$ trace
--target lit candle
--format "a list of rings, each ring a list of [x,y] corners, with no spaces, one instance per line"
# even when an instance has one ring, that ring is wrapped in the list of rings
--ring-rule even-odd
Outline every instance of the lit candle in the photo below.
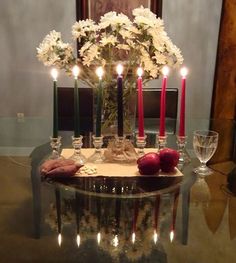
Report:
[[[181,86],[181,95],[180,112],[180,121],[179,132],[179,136],[185,136],[185,99],[186,81],[186,77],[188,73],[188,71],[186,67],[182,67],[184,68],[181,68],[180,73],[182,77]]]
[[[117,75],[118,73],[117,82],[117,109],[118,121],[117,119],[118,127],[118,136],[121,137],[123,136],[123,82],[122,78],[123,66],[120,64],[118,64],[117,67]]]
[[[99,79],[99,81],[97,93],[97,107],[96,130],[96,137],[100,137],[101,135],[101,121],[102,105],[102,81],[103,71],[102,67],[98,67],[96,71],[96,73]]]
[[[165,122],[166,104],[166,95],[167,77],[169,72],[169,68],[166,66],[164,66],[162,70],[163,77],[162,84],[161,94],[160,107],[160,124],[159,135],[161,136],[165,136]]]
[[[143,71],[141,67],[139,67],[137,71],[138,77],[137,85],[138,87],[138,136],[140,137],[144,137],[144,121],[143,104],[143,99],[142,82],[142,77]]]
[[[72,70],[75,82],[74,80],[74,135],[75,137],[79,137],[80,135],[79,115],[79,98],[78,83],[79,67],[76,65],[75,65]]]
[[[51,75],[53,79],[53,138],[57,138],[58,136],[58,100],[57,83],[58,72],[54,67],[51,71]]]

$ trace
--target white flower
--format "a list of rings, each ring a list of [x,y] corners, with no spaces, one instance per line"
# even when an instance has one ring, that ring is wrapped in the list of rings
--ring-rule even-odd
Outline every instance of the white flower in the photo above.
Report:
[[[128,26],[132,24],[132,23],[127,16],[121,13],[122,14],[118,14],[115,12],[109,12],[102,16],[100,20],[99,27],[100,29],[104,29],[110,26],[114,29],[118,26],[124,25]]]
[[[156,15],[152,12],[151,12],[149,8],[145,8],[142,6],[140,6],[140,7],[133,10],[132,13],[135,17],[136,17],[140,16],[148,18],[150,20],[154,20],[156,19]]]
[[[83,57],[83,65],[87,66],[91,66],[89,65],[93,64],[93,61],[98,58],[99,54],[98,49],[98,45],[94,44],[90,46],[85,53],[85,55]]]
[[[72,27],[72,32],[73,38],[79,42],[79,55],[78,62],[83,64],[83,73],[84,80],[92,86],[97,82],[97,77],[92,74],[94,65],[100,65],[104,67],[111,64],[117,63],[121,60],[124,65],[127,64],[129,69],[132,70],[140,64],[145,71],[144,78],[149,79],[156,78],[160,74],[160,70],[163,65],[167,65],[171,67],[177,67],[184,61],[180,51],[172,42],[165,31],[163,21],[148,9],[142,6],[133,10],[134,18],[132,22],[125,14],[113,12],[105,13],[97,24],[91,19],[82,20],[75,23]],[[73,49],[71,45],[62,41],[60,33],[52,30],[45,38],[37,50],[37,58],[47,66],[54,66],[69,71],[76,62],[75,56],[73,54]],[[107,75],[107,82],[112,80],[111,71]],[[128,76],[126,80],[135,77],[125,72],[124,76]]]
[[[118,42],[117,37],[116,37],[112,35],[111,35],[107,37],[105,35],[100,41],[101,45],[104,46],[110,44],[114,46],[117,42]]]
[[[61,39],[61,35],[60,33],[53,30],[47,35],[37,49],[37,56],[39,60],[43,62],[45,66],[50,66],[54,65],[60,68],[66,68],[70,62],[74,60],[73,51],[73,49],[71,45],[67,43],[63,43]]]
[[[83,57],[84,52],[92,45],[92,42],[88,42],[90,41],[87,42],[81,47],[79,51],[81,57],[82,55]]]
[[[93,20],[89,19],[85,19],[87,20],[81,20],[75,23],[72,27],[72,35],[74,39],[78,39],[80,42],[83,37],[87,37],[89,38],[94,37],[94,35],[98,29],[98,27]]]
[[[156,60],[157,64],[160,64],[165,65],[166,63],[166,56],[160,52],[156,51],[155,52],[155,56],[152,57]]]

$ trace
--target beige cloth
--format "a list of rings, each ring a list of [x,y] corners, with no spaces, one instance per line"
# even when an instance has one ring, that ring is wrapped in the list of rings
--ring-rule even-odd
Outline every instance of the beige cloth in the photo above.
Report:
[[[93,177],[99,176],[116,177],[130,177],[141,176],[145,177],[145,175],[140,175],[139,171],[138,173],[138,168],[136,163],[129,164],[125,163],[124,164],[120,163],[108,163],[106,162],[97,164],[86,162],[85,165],[88,166],[94,167],[94,165],[97,169],[97,173],[88,176]],[[160,171],[159,174],[153,175],[151,176],[166,176],[170,177],[183,176],[183,175],[176,167],[174,173],[164,173]],[[94,152],[94,149],[90,148],[84,148],[80,151],[86,158],[90,157]],[[63,149],[61,155],[66,158],[69,158],[73,153],[73,149]],[[145,152],[156,152],[156,149],[151,148],[147,148]],[[77,171],[76,176],[84,177],[89,175],[86,174],[81,174]]]

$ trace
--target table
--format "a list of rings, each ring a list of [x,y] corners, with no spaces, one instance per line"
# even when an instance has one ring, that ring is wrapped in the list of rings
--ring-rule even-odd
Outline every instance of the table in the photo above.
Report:
[[[156,184],[153,180],[147,181],[128,179],[91,178],[87,180],[81,178],[75,185],[71,182],[42,182],[38,172],[38,166],[50,151],[49,143],[41,141],[31,154],[31,160],[22,160],[23,156],[1,156],[2,177],[1,198],[1,242],[0,255],[6,262],[96,262],[111,262],[115,261],[128,262],[235,262],[236,258],[235,250],[236,238],[236,198],[227,188],[227,175],[235,168],[235,122],[228,120],[193,120],[188,122],[188,133],[189,139],[188,150],[192,158],[192,162],[183,168],[184,177],[182,182],[172,184],[173,188],[159,187],[161,183]],[[197,166],[198,162],[193,155],[191,142],[192,131],[202,127],[210,127],[221,132],[219,147],[210,165],[215,170],[214,174],[203,180],[198,180],[192,172],[193,167]],[[170,147],[175,147],[175,136],[170,134],[168,142]],[[69,147],[70,141],[69,136],[64,134],[65,147]],[[30,195],[29,172],[31,176],[34,195]],[[170,233],[174,224],[174,239],[170,242]],[[60,247],[58,241],[59,231],[62,237]],[[31,217],[33,207],[35,219]],[[36,206],[32,207],[32,199]],[[21,200],[18,204],[15,199]],[[14,169],[11,174],[10,168]]]

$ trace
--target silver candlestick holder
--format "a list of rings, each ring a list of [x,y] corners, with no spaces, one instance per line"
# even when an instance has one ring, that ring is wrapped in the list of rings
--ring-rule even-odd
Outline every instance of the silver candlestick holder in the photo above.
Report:
[[[92,156],[89,157],[88,162],[97,163],[102,163],[104,161],[104,157],[102,148],[103,144],[103,136],[94,136],[92,137],[93,139],[93,144],[95,148],[95,151]]]
[[[70,159],[75,161],[75,163],[82,164],[84,164],[86,161],[86,157],[81,153],[81,149],[83,144],[82,140],[83,138],[83,136],[76,137],[72,136],[72,145],[74,148],[74,152],[72,156],[71,155]]]
[[[158,150],[159,151],[164,148],[166,148],[167,142],[167,135],[162,136],[158,134],[156,136],[156,146]]]
[[[186,150],[187,138],[187,136],[181,136],[177,135],[176,138],[177,136],[177,141],[178,151],[180,155],[179,160],[179,165],[183,165],[191,162],[191,159],[189,155]]]
[[[57,137],[50,137],[50,145],[52,149],[52,152],[50,156],[49,155],[49,159],[58,159],[63,157],[60,154],[61,141],[62,137],[60,136]]]
[[[145,154],[144,149],[146,145],[146,140],[147,136],[146,135],[142,136],[136,135],[136,143],[138,155],[140,157],[144,155]]]

